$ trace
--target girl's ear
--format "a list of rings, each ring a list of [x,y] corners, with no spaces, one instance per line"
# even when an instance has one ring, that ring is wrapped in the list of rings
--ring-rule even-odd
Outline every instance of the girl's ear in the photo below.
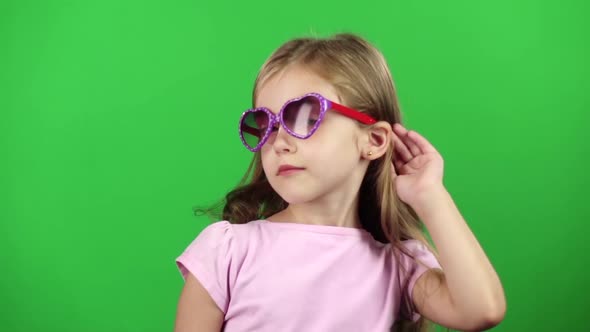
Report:
[[[368,160],[374,160],[379,158],[385,154],[388,148],[391,143],[392,134],[392,130],[391,125],[387,122],[383,121],[379,121],[370,127],[366,129],[367,139],[364,145],[363,149],[361,149],[362,155],[361,157]]]

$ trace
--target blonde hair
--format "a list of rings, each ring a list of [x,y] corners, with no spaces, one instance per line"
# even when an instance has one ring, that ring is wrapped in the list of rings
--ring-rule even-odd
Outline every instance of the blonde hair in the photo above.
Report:
[[[300,65],[325,79],[333,85],[343,104],[369,114],[379,121],[386,121],[391,124],[402,123],[401,113],[391,73],[381,52],[361,37],[346,32],[327,38],[308,37],[292,39],[281,46],[264,62],[255,81],[252,98],[254,107],[259,90],[264,83],[291,65]],[[413,209],[398,198],[392,179],[391,168],[394,148],[392,143],[384,156],[371,162],[359,190],[359,215],[362,225],[378,241],[391,244],[392,252],[400,262],[400,253],[414,258],[402,245],[402,241],[412,239],[419,240],[436,255],[435,251],[426,239],[424,233],[424,226]],[[271,187],[262,168],[260,152],[256,152],[238,187],[227,194],[224,201],[207,210],[195,209],[213,216],[211,212],[222,207],[222,218],[233,223],[246,223],[252,220],[268,217],[286,208],[287,204]],[[397,322],[391,329],[397,331],[428,331],[430,323],[422,316],[416,323],[408,322]],[[403,309],[407,315],[412,309],[412,299],[403,299],[406,305]]]

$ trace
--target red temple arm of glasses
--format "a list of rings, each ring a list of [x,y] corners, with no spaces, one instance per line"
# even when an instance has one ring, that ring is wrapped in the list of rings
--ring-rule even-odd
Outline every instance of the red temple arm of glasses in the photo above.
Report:
[[[331,102],[331,108],[344,115],[357,120],[365,124],[373,124],[377,122],[376,120],[369,115],[358,111],[347,107],[343,105],[333,102]]]

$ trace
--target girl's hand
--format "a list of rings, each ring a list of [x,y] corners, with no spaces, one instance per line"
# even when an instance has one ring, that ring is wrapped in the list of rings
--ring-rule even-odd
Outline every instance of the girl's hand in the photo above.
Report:
[[[414,131],[409,131],[397,122],[393,127],[393,132],[392,139],[394,146],[394,154],[392,166],[392,174],[396,192],[401,200],[415,209],[417,204],[423,204],[423,200],[430,194],[444,188],[443,181],[443,158],[433,146],[422,136]]]

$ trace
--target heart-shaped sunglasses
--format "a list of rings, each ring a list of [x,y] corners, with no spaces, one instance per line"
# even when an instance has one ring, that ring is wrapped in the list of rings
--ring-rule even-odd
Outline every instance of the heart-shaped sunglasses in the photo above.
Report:
[[[240,137],[245,147],[253,152],[259,151],[269,138],[279,123],[291,135],[300,139],[306,139],[312,136],[318,128],[325,116],[327,110],[333,110],[341,114],[365,124],[373,124],[377,122],[374,118],[366,114],[329,100],[318,93],[309,93],[302,96],[287,101],[276,115],[265,107],[260,107],[247,110],[241,116],[239,126]]]

